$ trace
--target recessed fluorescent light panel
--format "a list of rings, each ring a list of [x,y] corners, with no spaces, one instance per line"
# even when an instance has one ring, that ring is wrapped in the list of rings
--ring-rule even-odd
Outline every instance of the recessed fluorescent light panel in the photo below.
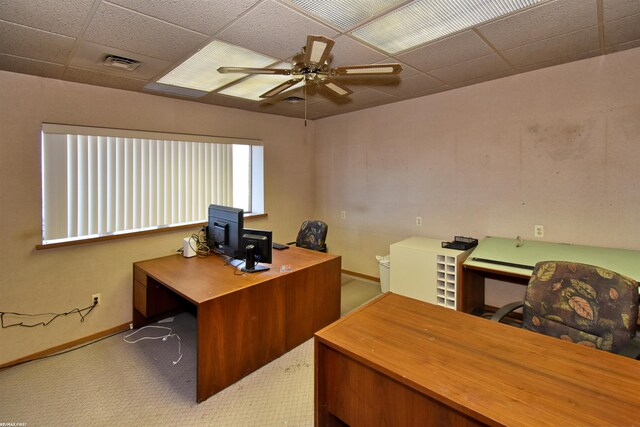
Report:
[[[261,101],[265,99],[260,97],[260,95],[270,90],[283,83],[292,79],[292,76],[269,74],[271,75],[254,75],[248,78],[230,86],[217,93],[256,101]],[[281,63],[276,65],[272,68],[289,68],[289,64]],[[303,86],[304,84],[304,79],[302,81],[291,87],[291,89]]]
[[[226,74],[219,73],[217,69],[222,66],[253,67],[258,68],[265,67],[278,61],[268,56],[257,53],[250,50],[215,40],[157,81],[158,83],[209,92],[226,85],[247,75],[238,73]]]
[[[395,5],[403,2],[405,0],[351,0],[347,1],[341,0],[290,0],[302,9],[343,30],[351,28],[360,23]]]
[[[512,13],[536,4],[544,0],[416,0],[351,32],[352,35],[365,42],[377,47],[390,54],[394,54],[429,42],[477,25]]]

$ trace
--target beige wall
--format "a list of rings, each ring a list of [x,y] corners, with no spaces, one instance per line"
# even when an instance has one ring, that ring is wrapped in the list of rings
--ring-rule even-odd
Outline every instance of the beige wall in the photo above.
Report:
[[[545,226],[544,241],[640,249],[640,48],[545,69],[429,96],[320,120],[316,124],[316,151],[318,159],[317,213],[331,224],[328,243],[332,252],[343,254],[343,269],[378,276],[375,255],[389,254],[389,244],[411,236],[425,236],[448,240],[457,234],[481,238],[487,235],[533,239],[534,224]],[[423,227],[415,226],[416,216],[423,216]],[[339,219],[342,209],[348,213],[345,220]]]
[[[33,250],[41,240],[40,127],[43,122],[254,138],[262,139],[265,147],[265,194],[268,219],[249,222],[250,226],[273,229],[275,241],[294,239],[301,221],[313,214],[313,169],[313,123],[306,129],[302,120],[255,113],[142,94],[78,84],[0,71],[0,236],[5,247],[0,253],[0,310],[25,313],[60,312],[89,306],[92,293],[102,293],[103,303],[81,324],[77,316],[60,318],[47,327],[27,328],[16,327],[0,330],[0,364],[115,327],[131,321],[132,291],[132,262],[174,253],[190,230],[40,251]]]

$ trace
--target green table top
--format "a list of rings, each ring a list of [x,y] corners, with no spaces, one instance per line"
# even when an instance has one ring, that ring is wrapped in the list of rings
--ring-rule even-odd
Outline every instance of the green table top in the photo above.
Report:
[[[527,240],[521,240],[522,245],[518,245],[518,241],[513,239],[494,237],[486,237],[478,245],[463,264],[468,267],[473,267],[529,277],[533,267],[537,262],[546,260],[569,261],[600,266],[640,281],[640,251],[634,250],[608,248]]]

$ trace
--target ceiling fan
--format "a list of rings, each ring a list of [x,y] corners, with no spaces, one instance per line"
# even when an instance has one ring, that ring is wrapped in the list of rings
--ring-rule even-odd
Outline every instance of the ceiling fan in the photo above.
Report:
[[[297,85],[302,82],[305,86],[316,85],[326,88],[335,95],[342,97],[353,93],[350,89],[336,82],[333,78],[347,76],[375,76],[399,74],[402,70],[402,66],[397,63],[341,66],[330,68],[331,58],[330,53],[335,41],[326,37],[315,35],[308,35],[306,44],[299,53],[292,58],[290,69],[272,68],[226,67],[217,68],[219,73],[232,73],[278,75],[292,76],[292,78],[280,84],[260,95],[260,98],[271,98],[281,94]]]

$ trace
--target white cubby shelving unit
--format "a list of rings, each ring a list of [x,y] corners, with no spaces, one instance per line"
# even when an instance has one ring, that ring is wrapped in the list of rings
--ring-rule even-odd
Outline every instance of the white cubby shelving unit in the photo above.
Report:
[[[391,258],[391,275],[390,290],[395,293],[453,309],[458,309],[458,286],[460,274],[459,269],[466,258],[472,252],[473,248],[466,251],[442,248],[442,240],[420,237],[414,237],[392,244],[390,248]]]

